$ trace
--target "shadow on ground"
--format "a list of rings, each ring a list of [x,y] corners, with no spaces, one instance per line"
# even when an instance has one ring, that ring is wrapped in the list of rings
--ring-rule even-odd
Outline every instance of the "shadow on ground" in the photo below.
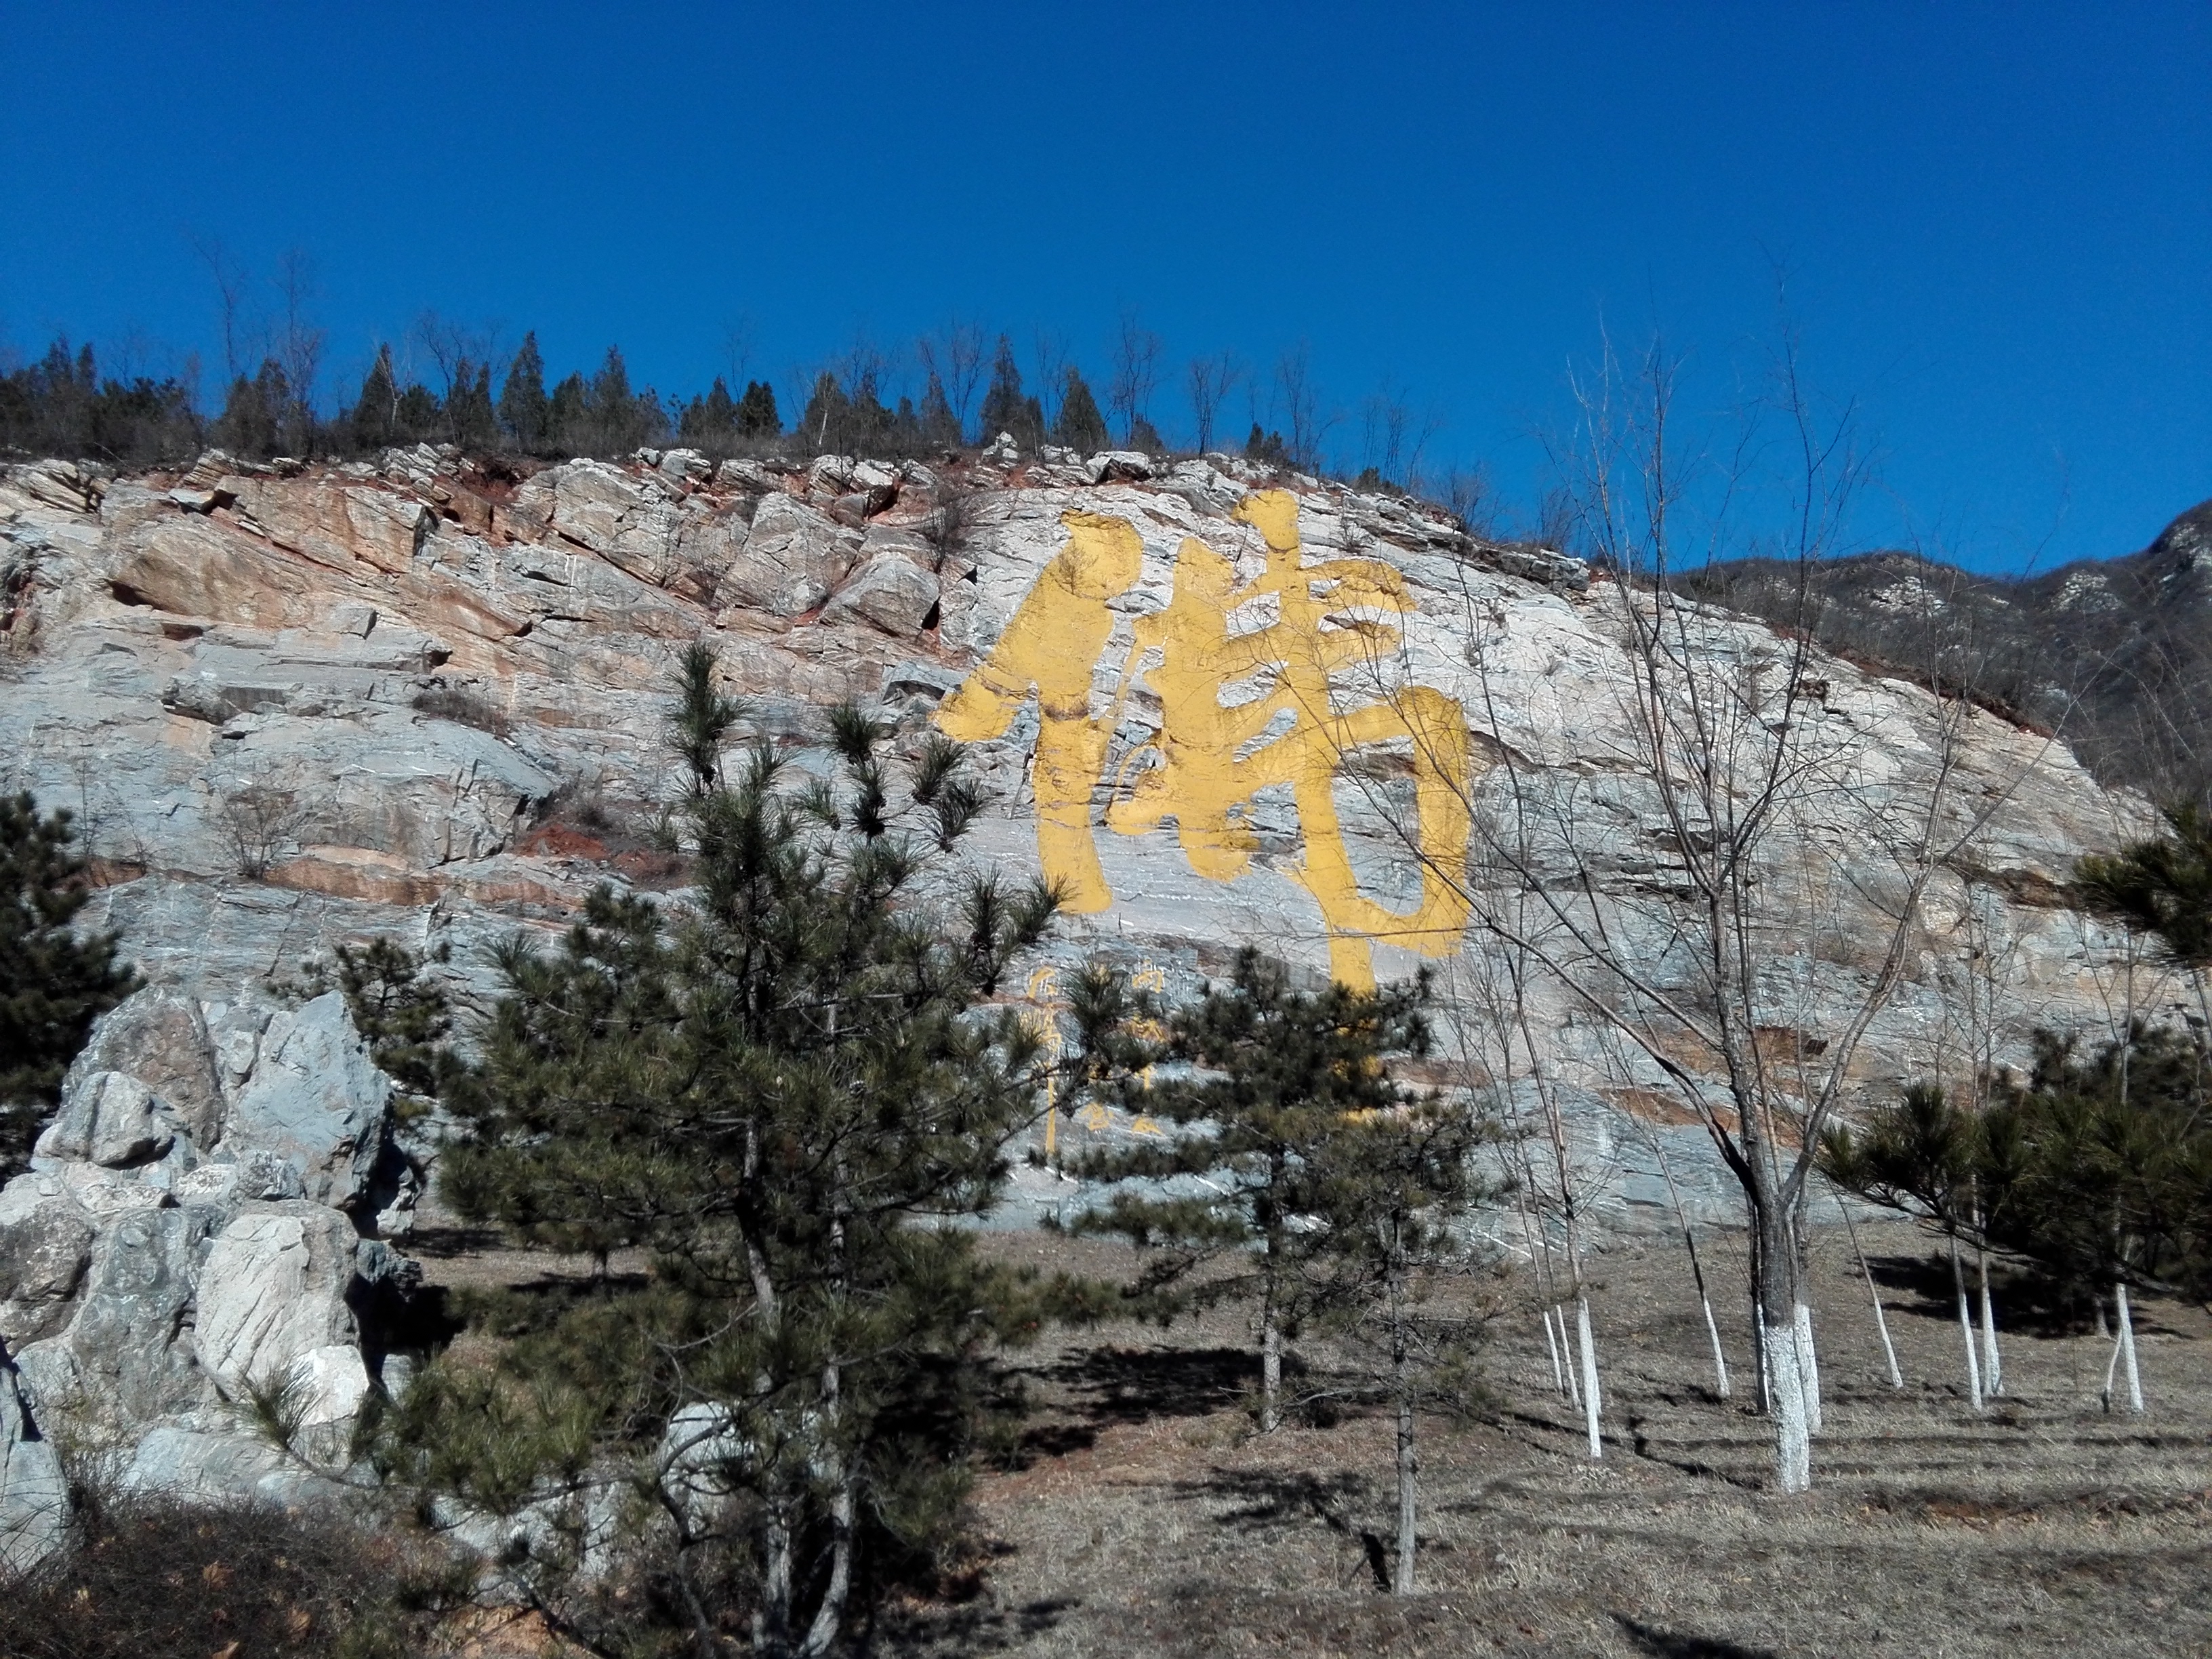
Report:
[[[1778,1659],[1772,1650],[1750,1647],[1721,1639],[1674,1632],[1616,1613],[1613,1620],[1637,1650],[1656,1659]]]

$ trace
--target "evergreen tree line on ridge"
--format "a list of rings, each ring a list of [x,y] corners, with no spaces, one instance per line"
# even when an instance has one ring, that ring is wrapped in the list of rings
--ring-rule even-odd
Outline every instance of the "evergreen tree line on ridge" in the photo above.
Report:
[[[40,358],[0,374],[0,453],[88,459],[125,468],[187,462],[210,445],[250,459],[367,457],[390,447],[448,443],[471,453],[625,459],[641,447],[686,447],[718,459],[741,454],[921,456],[986,444],[1005,432],[1029,452],[1049,443],[1087,453],[1120,445],[1156,454],[1172,449],[1147,411],[1160,377],[1158,338],[1126,325],[1115,368],[1102,392],[1057,350],[1043,351],[1027,382],[1009,336],[987,352],[981,331],[962,325],[919,343],[920,397],[892,388],[887,360],[863,348],[815,374],[794,416],[768,380],[715,377],[707,391],[685,399],[635,385],[620,348],[610,347],[596,369],[552,378],[533,331],[503,365],[441,340],[434,351],[442,392],[405,367],[389,343],[380,343],[353,398],[326,416],[319,404],[319,334],[231,377],[220,410],[210,415],[196,397],[196,374],[103,375],[94,347],[58,337]],[[1287,434],[1255,419],[1242,449],[1267,465],[1322,471],[1324,430],[1300,352],[1279,364],[1269,400],[1287,402]],[[1378,395],[1365,411],[1365,487],[1413,483],[1421,446],[1405,404]],[[1226,352],[1192,362],[1186,376],[1197,452],[1218,447],[1228,395],[1241,380],[1260,398],[1260,381]]]

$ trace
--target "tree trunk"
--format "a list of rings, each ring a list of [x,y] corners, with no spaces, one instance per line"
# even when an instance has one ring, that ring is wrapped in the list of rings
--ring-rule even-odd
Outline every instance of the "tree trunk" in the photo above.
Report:
[[[761,1607],[754,1619],[754,1645],[756,1652],[770,1659],[780,1659],[790,1651],[790,1620],[792,1590],[792,1528],[783,1492],[771,1493],[763,1512],[763,1577]]]
[[[1556,1317],[1559,1344],[1565,1358],[1564,1390],[1573,1407],[1580,1409],[1583,1396],[1577,1376],[1577,1364],[1573,1343],[1568,1334],[1565,1308],[1563,1304],[1547,1312],[1547,1317]]]
[[[823,1598],[800,1651],[810,1657],[829,1653],[837,1643],[849,1596],[856,1515],[855,1475],[841,1456],[839,1475],[831,1502],[832,1549],[830,1571]]]
[[[1717,1397],[1724,1402],[1731,1398],[1730,1386],[1724,1352],[1710,1298],[1704,1295],[1701,1288],[1701,1304],[1711,1347],[1716,1369]]]
[[[1554,1376],[1555,1389],[1563,1395],[1567,1394],[1567,1373],[1562,1365],[1559,1345],[1554,1332],[1550,1306],[1547,1305],[1540,1308],[1540,1316],[1547,1339],[1547,1348]]]
[[[1794,1305],[1793,1326],[1801,1389],[1808,1434],[1817,1435],[1823,1431],[1824,1424],[1817,1354],[1809,1304],[1800,1299]]]
[[[1784,1494],[1808,1491],[1810,1486],[1809,1431],[1805,1407],[1805,1393],[1799,1372],[1797,1335],[1793,1322],[1771,1322],[1761,1320],[1761,1345],[1765,1358],[1777,1446],[1777,1486]]]
[[[1986,1253],[1978,1248],[1978,1294],[1983,1358],[1987,1393],[1992,1397],[2003,1394],[2001,1358],[1996,1330]]]
[[[1950,1238],[1950,1255],[1954,1280],[1958,1316],[1964,1340],[1970,1397],[1973,1410],[1978,1413],[1984,1409],[1984,1398],[1975,1333],[1963,1270],[1960,1261],[1956,1237],[1954,1233]]]
[[[1600,1384],[1589,1304],[1586,1294],[1577,1297],[1577,1324],[1584,1411],[1590,1457],[1595,1461],[1603,1458],[1600,1424],[1601,1413]]]
[[[1417,1464],[1410,1339],[1404,1304],[1403,1268],[1393,1267],[1390,1285],[1394,1386],[1396,1396],[1396,1448],[1397,1549],[1393,1583],[1394,1594],[1410,1595],[1414,1591],[1417,1544]]]
[[[1273,1433],[1279,1428],[1282,1351],[1280,1326],[1272,1292],[1264,1300],[1262,1313],[1261,1352],[1262,1366],[1262,1391],[1260,1415],[1260,1432]]]
[[[839,1638],[849,1595],[856,1508],[856,1473],[837,1441],[842,1408],[842,1367],[834,1363],[824,1367],[823,1382],[823,1399],[818,1437],[823,1457],[834,1468],[830,1510],[831,1565],[823,1597],[799,1651],[811,1658],[829,1652]]]
[[[1810,1485],[1810,1430],[1807,1404],[1807,1382],[1802,1374],[1797,1314],[1802,1302],[1798,1291],[1797,1254],[1792,1223],[1769,1191],[1754,1194],[1756,1320],[1770,1414],[1775,1431],[1777,1489],[1788,1494],[1807,1491]]]
[[[1839,1200],[1852,1245],[1869,1291],[1878,1330],[1884,1350],[1893,1389],[1903,1389],[1904,1381],[1887,1323],[1886,1316],[1878,1290],[1872,1278],[1869,1265],[1856,1233],[1856,1225],[1848,1205]]]
[[[2138,1367],[2130,1306],[2125,1281],[2115,1281],[2115,1302],[2119,1350],[2124,1359],[2131,1413],[2142,1414],[2145,1408]]]

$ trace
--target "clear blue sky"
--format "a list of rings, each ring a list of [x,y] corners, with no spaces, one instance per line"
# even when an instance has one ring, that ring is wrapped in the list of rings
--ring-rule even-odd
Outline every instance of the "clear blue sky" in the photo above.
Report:
[[[690,392],[726,365],[726,331],[749,320],[751,368],[780,387],[863,333],[890,345],[956,313],[1016,333],[1058,328],[1094,371],[1121,307],[1164,337],[1171,361],[1224,345],[1262,365],[1302,339],[1356,462],[1360,402],[1387,380],[1447,418],[1427,459],[1486,462],[1509,497],[1528,501],[1543,485],[1540,433],[1565,422],[1567,364],[1657,327],[1692,360],[1691,403],[1718,408],[1773,337],[1776,259],[1822,390],[1858,402],[1885,461],[1856,528],[1997,568],[2131,550],[2212,489],[2212,5],[2164,4],[925,6],[54,4],[3,3],[0,24],[0,340],[29,353],[56,332],[219,362],[211,287],[191,240],[215,241],[264,278],[289,247],[313,258],[333,375],[349,392],[377,337],[400,335],[420,311],[537,331],[556,368],[589,365],[619,341],[638,380]],[[1154,400],[1171,434],[1188,417],[1171,387]]]

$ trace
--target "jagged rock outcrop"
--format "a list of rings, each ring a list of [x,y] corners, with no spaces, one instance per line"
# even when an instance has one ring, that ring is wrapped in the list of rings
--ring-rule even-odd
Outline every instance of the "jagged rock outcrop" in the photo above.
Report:
[[[1229,762],[1166,781],[1176,689],[1161,653],[1194,626],[1230,638],[1307,610],[1306,641],[1343,664],[1324,700],[1455,726],[1478,840],[1514,799],[1547,818],[1516,879],[1588,882],[1664,963],[1670,830],[1624,732],[1633,686],[1618,587],[1554,551],[1477,541],[1421,502],[1292,477],[1293,524],[1266,532],[1243,505],[1270,478],[1238,459],[1024,453],[1003,440],[971,461],[933,467],[848,458],[712,462],[689,450],[506,471],[426,447],[351,466],[258,470],[213,454],[182,477],[113,478],[60,461],[0,474],[5,655],[0,744],[15,781],[79,813],[106,882],[90,911],[158,986],[210,1009],[343,941],[380,933],[447,951],[455,990],[480,1007],[491,989],[484,946],[515,929],[555,930],[597,881],[665,887],[672,876],[648,829],[675,782],[661,738],[666,672],[684,644],[710,640],[757,728],[787,744],[819,732],[823,705],[857,698],[915,744],[953,708],[996,801],[975,839],[1009,873],[1036,870],[1045,830],[1095,850],[1098,906],[1073,915],[1018,995],[1050,1006],[1054,968],[1103,948],[1171,994],[1188,989],[1248,939],[1322,972],[1346,945],[1346,915],[1419,914],[1428,887],[1404,832],[1430,780],[1388,744],[1301,798],[1288,781],[1228,788]],[[2063,746],[1986,713],[1959,726],[1928,692],[1875,669],[1824,658],[1805,712],[1838,761],[1827,793],[1802,800],[1772,884],[1828,906],[1820,939],[1774,938],[1778,1032],[1812,1040],[1864,979],[1883,904],[1863,827],[1905,814],[1941,761],[1960,839],[1929,896],[1899,989],[1871,1031],[1856,1077],[1872,1089],[1955,1053],[1971,978],[2002,960],[1986,1046],[2016,1058],[2034,1025],[2101,1019],[2112,941],[2057,902],[2075,856],[2142,827],[2142,803],[2100,790]],[[219,1102],[224,1134],[292,1168],[301,1145],[331,1149],[272,1201],[331,1202],[362,1218],[386,1202],[344,1112],[313,1095],[322,1060],[270,1054],[251,1097],[222,1066],[226,1043],[264,1051],[207,1014],[212,1081],[147,1076],[76,1097],[54,1132],[95,1182],[101,1155],[165,1161],[164,1133],[200,1144]],[[1717,1203],[1725,1189],[1704,1146],[1557,989],[1540,997],[1533,1024],[1613,1200],[1663,1201],[1647,1137],[1670,1136],[1694,1201]],[[1037,595],[1065,578],[1076,522],[1126,526],[1128,566],[1085,599],[1097,630],[1030,641],[1040,662],[1061,650],[1055,713],[1016,686],[987,733],[966,684]],[[1753,678],[1780,659],[1765,625],[1714,612],[1703,651]],[[1204,720],[1231,727],[1265,686],[1225,674],[1200,691]],[[159,1217],[143,1223],[149,1285],[173,1253]],[[1279,578],[1287,558],[1342,595],[1324,604]],[[1407,972],[1423,957],[1377,935],[1375,971]],[[1024,1171],[1023,1205],[1055,1204],[1066,1185]],[[1258,599],[1208,620],[1206,584]],[[157,1016],[195,1046],[181,1005]],[[1291,710],[1244,743],[1278,742]]]
[[[360,1410],[384,1356],[356,1314],[382,1288],[404,1292],[414,1267],[374,1234],[403,1221],[408,1170],[392,1141],[391,1082],[375,1069],[335,992],[289,1008],[262,1000],[207,1004],[171,988],[141,991],[101,1021],[65,1080],[62,1105],[39,1139],[30,1169],[0,1188],[0,1551],[13,1516],[24,1559],[53,1542],[58,1443],[64,1437],[116,1464],[123,1485],[215,1495],[289,1497],[319,1487],[317,1461],[342,1463],[345,1429]],[[300,1432],[292,1453],[270,1443],[251,1420],[253,1395],[274,1389]]]

